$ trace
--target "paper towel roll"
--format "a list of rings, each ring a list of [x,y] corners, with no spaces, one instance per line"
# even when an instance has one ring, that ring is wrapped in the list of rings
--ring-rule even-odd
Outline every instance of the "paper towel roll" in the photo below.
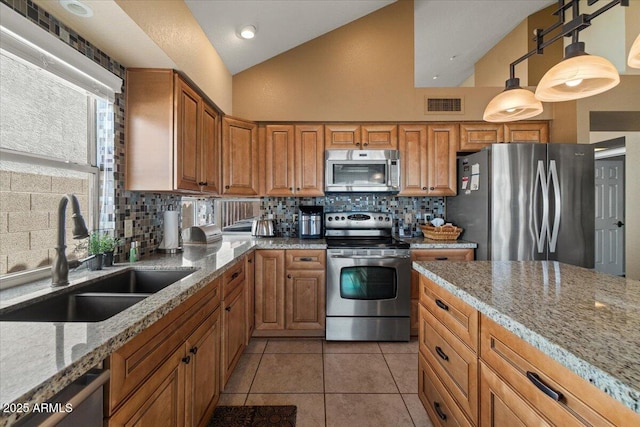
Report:
[[[164,211],[164,236],[162,241],[159,247],[161,249],[175,249],[179,247],[179,215],[178,211]]]

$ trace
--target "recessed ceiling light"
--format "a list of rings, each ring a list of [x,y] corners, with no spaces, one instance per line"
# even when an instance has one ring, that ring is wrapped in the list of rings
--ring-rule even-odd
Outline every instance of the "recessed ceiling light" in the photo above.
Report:
[[[59,0],[59,2],[64,9],[73,14],[84,18],[88,18],[93,16],[93,10],[88,6],[78,0]]]
[[[456,59],[457,57],[457,55],[454,55],[450,57],[450,61],[452,61]]]
[[[434,77],[433,75],[433,80],[434,80],[438,79],[439,75],[435,75]]]
[[[239,36],[244,39],[252,39],[255,37],[256,31],[257,31],[255,26],[251,25],[247,25],[247,26],[242,27],[239,32]]]

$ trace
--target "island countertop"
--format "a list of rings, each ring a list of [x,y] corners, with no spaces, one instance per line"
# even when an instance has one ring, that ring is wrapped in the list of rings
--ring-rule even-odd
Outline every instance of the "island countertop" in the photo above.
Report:
[[[574,266],[551,261],[474,261],[470,262],[413,262],[413,268],[519,337],[636,412],[640,414],[640,281],[617,277]]]

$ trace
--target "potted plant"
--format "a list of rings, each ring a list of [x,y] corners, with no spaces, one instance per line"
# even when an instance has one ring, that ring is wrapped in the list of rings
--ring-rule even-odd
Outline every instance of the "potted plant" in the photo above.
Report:
[[[88,246],[89,254],[94,256],[92,258],[87,260],[87,265],[90,270],[101,270],[103,265],[103,254],[102,247],[101,243],[102,239],[99,232],[92,232],[89,238]]]
[[[103,264],[105,267],[109,267],[113,265],[113,259],[115,247],[119,244],[119,239],[114,237],[108,233],[104,233],[100,239],[100,243],[101,251],[104,255]]]

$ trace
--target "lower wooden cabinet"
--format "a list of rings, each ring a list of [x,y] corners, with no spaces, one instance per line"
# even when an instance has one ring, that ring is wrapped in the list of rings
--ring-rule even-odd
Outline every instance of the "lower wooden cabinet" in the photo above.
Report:
[[[223,388],[226,384],[241,356],[246,344],[246,327],[245,329],[246,312],[244,286],[238,289],[222,302],[222,318],[223,332],[222,336],[221,377]]]
[[[411,250],[411,261],[469,261],[474,260],[474,249],[460,248],[454,248],[450,249],[415,249]],[[418,304],[420,280],[420,274],[416,271],[412,269],[411,276],[411,336],[418,336]]]
[[[218,401],[220,392],[219,382],[220,320],[218,279],[216,280],[114,353],[105,361],[111,371],[111,377],[106,394],[106,425],[113,426],[147,425],[160,426],[199,426],[206,425]]]
[[[325,329],[325,312],[326,250],[257,250],[255,258],[255,287],[256,321],[254,336],[323,336]]]

